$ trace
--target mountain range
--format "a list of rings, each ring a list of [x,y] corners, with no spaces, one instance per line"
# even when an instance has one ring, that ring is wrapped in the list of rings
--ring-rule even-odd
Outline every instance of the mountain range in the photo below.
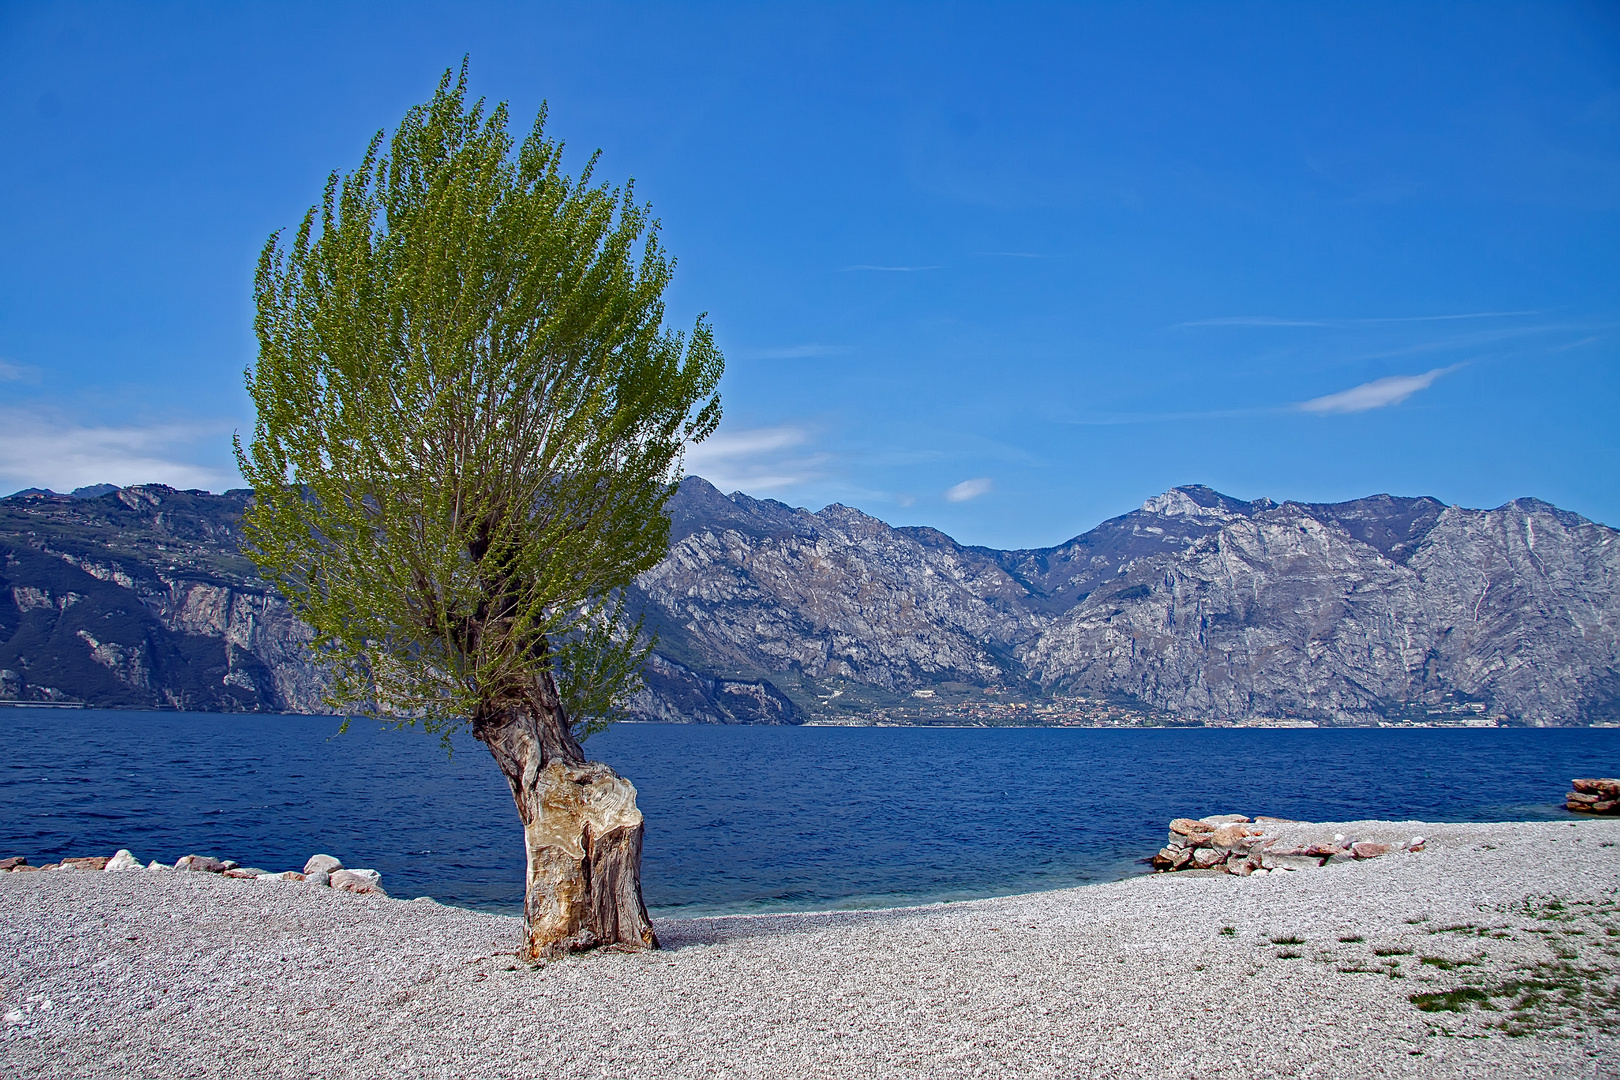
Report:
[[[1154,722],[1221,723],[1267,717],[1337,725],[1413,721],[1442,708],[1504,723],[1557,727],[1620,721],[1620,547],[1615,530],[1531,498],[1483,511],[1387,494],[1336,504],[1236,500],[1199,485],[1173,489],[1056,547],[1021,551],[964,546],[934,528],[896,527],[840,504],[815,512],[719,490],[689,476],[672,499],[670,554],[636,582],[630,599],[659,641],[632,712],[644,719],[778,724],[873,712],[900,715],[984,700],[1029,707],[1064,699],[1114,703]],[[310,634],[238,549],[245,489],[217,495],[149,485],[63,496],[30,490],[0,503],[0,700],[227,711],[320,711],[321,675],[303,651]]]

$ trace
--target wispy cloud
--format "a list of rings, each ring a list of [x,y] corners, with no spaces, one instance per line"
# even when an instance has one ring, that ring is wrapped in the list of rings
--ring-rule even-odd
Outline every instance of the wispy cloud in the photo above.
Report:
[[[744,490],[752,493],[776,491],[798,486],[819,478],[829,458],[827,454],[808,451],[809,433],[802,427],[785,425],[771,427],[718,432],[703,442],[689,448],[685,460],[686,473],[702,477],[724,491]]]
[[[0,382],[19,381],[37,382],[38,369],[0,359]]]
[[[1442,376],[1458,369],[1461,365],[1453,365],[1435,369],[1422,374],[1390,376],[1371,381],[1346,390],[1301,402],[1297,407],[1302,411],[1325,414],[1357,413],[1400,404],[1419,391],[1426,389]]]
[[[1435,322],[1502,318],[1540,314],[1540,310],[1515,310],[1395,317],[1324,318],[1305,319],[1258,315],[1230,316],[1187,321],[1175,324],[1179,327],[1349,327],[1391,324]]]
[[[862,271],[891,272],[912,272],[933,270],[946,268],[942,265],[910,266],[896,266],[865,264],[858,264],[839,268],[841,272]]]
[[[946,490],[945,497],[948,502],[956,503],[968,501],[985,495],[992,490],[993,482],[991,478],[981,477],[962,481]]]
[[[164,483],[175,487],[220,490],[242,483],[235,472],[199,463],[198,459],[217,458],[231,426],[220,422],[176,423],[145,425],[88,425],[44,411],[0,406],[0,428],[6,432],[0,440],[0,485],[9,491],[28,487],[45,487],[62,491],[103,482],[124,486],[145,483]]]
[[[730,352],[730,357],[736,359],[782,360],[812,358],[836,355],[850,351],[847,346],[816,344],[737,349]]]
[[[1063,422],[1075,426],[1111,426],[1196,420],[1244,418],[1281,413],[1289,410],[1275,407],[1259,407],[1219,410],[1205,410],[1146,413],[1129,413],[1096,415],[1062,420]]]
[[[1179,327],[1205,327],[1228,326],[1251,327],[1319,327],[1333,325],[1327,321],[1287,319],[1270,316],[1229,316],[1181,322],[1175,325]]]

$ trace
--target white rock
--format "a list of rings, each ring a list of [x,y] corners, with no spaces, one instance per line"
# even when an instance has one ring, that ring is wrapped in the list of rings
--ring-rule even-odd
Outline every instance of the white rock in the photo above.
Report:
[[[326,871],[319,871],[311,873],[306,872],[305,880],[307,883],[319,886],[328,886],[330,883],[330,873]]]
[[[142,864],[126,849],[119,849],[104,868],[104,872],[116,872],[142,869]]]
[[[342,862],[333,856],[325,854],[315,854],[309,858],[303,868],[303,873],[310,875],[320,873],[329,874],[334,871],[344,869]]]
[[[1209,815],[1198,820],[1204,823],[1219,826],[1234,824],[1243,824],[1250,823],[1251,819],[1244,815],[1238,814]]]
[[[170,871],[172,867],[154,860],[145,866],[148,871]]]

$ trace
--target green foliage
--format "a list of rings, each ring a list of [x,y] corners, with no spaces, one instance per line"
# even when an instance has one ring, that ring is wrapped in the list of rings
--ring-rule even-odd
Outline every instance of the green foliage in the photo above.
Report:
[[[316,631],[314,646],[334,674],[333,705],[449,734],[479,710],[522,704],[549,670],[580,733],[604,726],[636,681],[651,644],[625,619],[619,593],[667,551],[669,522],[662,510],[679,477],[684,447],[711,434],[721,416],[716,388],[724,363],[702,318],[687,336],[665,328],[662,297],[674,267],[658,243],[658,226],[632,192],[592,183],[594,155],[576,181],[561,172],[561,145],[544,137],[544,109],[514,155],[506,105],[467,104],[465,62],[456,81],[447,71],[431,101],[409,111],[386,146],[379,131],[355,172],[329,178],[320,206],[310,209],[288,244],[279,232],[264,247],[255,281],[259,354],[246,382],[259,414],[250,446],[237,442],[238,463],[257,496],[243,520],[248,552]]]

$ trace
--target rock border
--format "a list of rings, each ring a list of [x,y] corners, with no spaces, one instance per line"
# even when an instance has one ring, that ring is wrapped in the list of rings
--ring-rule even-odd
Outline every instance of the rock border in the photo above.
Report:
[[[113,855],[63,858],[60,862],[31,866],[26,856],[0,857],[0,872],[13,873],[70,870],[105,872],[145,871],[150,872],[196,872],[216,874],[226,878],[246,880],[303,882],[315,886],[323,886],[361,895],[388,896],[381,885],[381,873],[373,869],[345,867],[340,859],[327,854],[314,854],[307,860],[302,871],[272,872],[257,868],[241,866],[238,861],[197,854],[182,855],[172,866],[154,860],[144,865],[127,849],[121,849]]]

